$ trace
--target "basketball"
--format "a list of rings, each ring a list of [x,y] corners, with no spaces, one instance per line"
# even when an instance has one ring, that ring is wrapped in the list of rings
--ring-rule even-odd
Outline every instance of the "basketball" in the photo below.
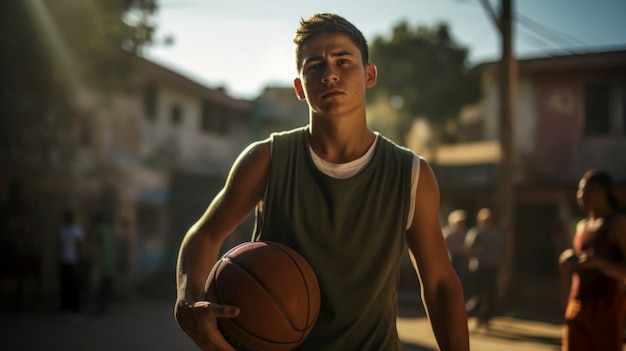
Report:
[[[261,241],[243,243],[233,248],[223,255],[213,267],[206,284],[205,299],[211,302],[239,307],[241,313],[235,318],[226,318],[218,319],[218,325],[225,337],[238,351],[285,351],[293,349],[303,342],[313,328],[319,314],[320,306],[320,291],[315,273],[304,257],[290,247],[276,242]]]

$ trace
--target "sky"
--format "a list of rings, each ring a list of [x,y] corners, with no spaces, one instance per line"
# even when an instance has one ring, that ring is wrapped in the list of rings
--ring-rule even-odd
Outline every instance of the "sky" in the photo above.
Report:
[[[346,18],[361,30],[368,41],[372,41],[376,36],[389,37],[394,26],[404,20],[412,27],[423,26],[431,27],[441,23],[447,23],[454,41],[469,49],[469,65],[498,60],[501,54],[501,41],[499,33],[492,20],[479,0],[319,0],[315,1],[267,0],[159,0],[160,9],[156,17],[158,39],[172,36],[175,42],[170,46],[158,45],[144,52],[147,58],[210,87],[223,87],[231,97],[249,99],[257,97],[266,86],[290,86],[297,75],[294,62],[292,39],[299,20],[320,12],[336,13]],[[527,58],[621,49],[626,49],[626,0],[513,0],[514,33],[513,44],[515,57]],[[490,0],[493,8],[498,11],[500,0]]]

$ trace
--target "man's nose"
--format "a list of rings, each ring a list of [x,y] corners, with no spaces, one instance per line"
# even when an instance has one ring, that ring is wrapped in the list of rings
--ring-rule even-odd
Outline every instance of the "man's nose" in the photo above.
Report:
[[[332,66],[328,65],[325,70],[322,76],[322,83],[326,84],[332,81],[333,82],[339,80],[339,76],[335,70]]]

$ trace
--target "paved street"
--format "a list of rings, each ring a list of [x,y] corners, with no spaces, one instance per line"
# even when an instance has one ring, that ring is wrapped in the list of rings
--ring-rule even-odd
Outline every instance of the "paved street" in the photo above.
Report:
[[[0,341],[1,348],[8,351],[33,350],[70,351],[139,351],[143,350],[158,351],[175,350],[179,351],[198,350],[180,331],[173,318],[171,303],[161,299],[143,298],[136,297],[126,302],[113,306],[107,315],[98,315],[85,312],[83,320],[77,323],[66,320],[53,310],[36,310],[16,312],[3,312],[0,316],[0,326],[2,330]]]
[[[157,351],[164,350],[191,351],[197,349],[179,330],[172,316],[171,301],[162,297],[146,297],[136,296],[128,301],[115,304],[109,313],[103,316],[87,313],[81,322],[73,323],[63,319],[51,308],[27,308],[20,311],[3,311],[0,317],[0,325],[2,329],[0,344],[3,350],[18,351],[24,350],[81,351],[129,351],[146,350]],[[471,332],[471,349],[475,351],[526,351],[559,350],[561,325],[526,319],[519,319],[508,317],[497,318],[489,331]],[[404,351],[429,351],[436,350],[434,339],[427,320],[422,314],[413,316],[402,316],[398,321],[398,327],[401,338],[405,344]],[[470,318],[470,329],[473,329],[474,320]]]
[[[507,317],[502,317],[494,320],[489,330],[476,331],[474,327],[475,321],[472,317],[469,322],[470,332],[470,346],[472,351],[525,351],[560,350],[560,344],[561,326],[559,325],[536,321],[518,319]],[[435,341],[427,319],[423,317],[417,318],[399,318],[398,323],[398,330],[401,338],[405,344],[404,351],[426,351],[437,350]]]

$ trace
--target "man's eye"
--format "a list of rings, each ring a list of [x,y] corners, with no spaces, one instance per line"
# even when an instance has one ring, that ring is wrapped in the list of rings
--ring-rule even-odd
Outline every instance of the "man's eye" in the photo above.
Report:
[[[307,67],[307,71],[315,70],[320,68],[322,66],[319,64],[311,64],[311,65]]]

